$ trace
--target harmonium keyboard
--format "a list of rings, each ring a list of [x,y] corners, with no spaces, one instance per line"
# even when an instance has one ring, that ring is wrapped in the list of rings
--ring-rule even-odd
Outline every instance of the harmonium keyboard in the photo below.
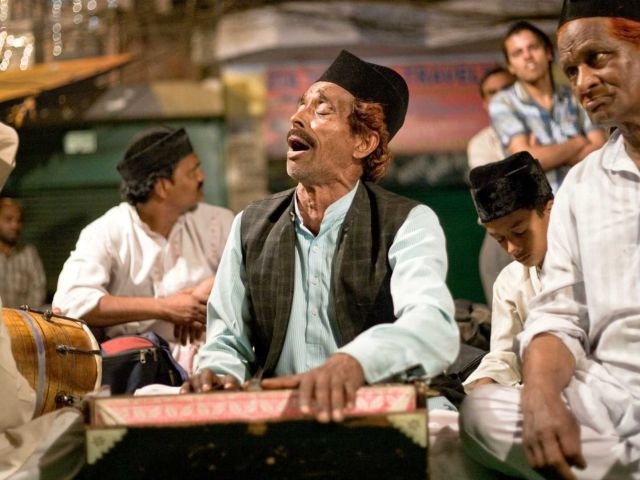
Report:
[[[80,477],[88,479],[158,479],[162,478],[189,479],[370,479],[428,479],[427,444],[427,413],[420,390],[413,385],[394,385],[362,387],[358,391],[354,408],[346,411],[343,422],[319,423],[313,417],[300,413],[296,390],[250,391],[179,395],[95,397],[89,400],[87,415],[87,465]]]

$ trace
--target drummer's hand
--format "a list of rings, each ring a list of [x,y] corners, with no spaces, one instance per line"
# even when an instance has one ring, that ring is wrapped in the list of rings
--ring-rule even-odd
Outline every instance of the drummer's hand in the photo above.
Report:
[[[207,368],[203,368],[199,373],[191,375],[187,381],[181,386],[180,391],[181,394],[192,392],[198,393],[219,390],[240,390],[240,384],[236,378],[230,375],[219,376]]]
[[[158,298],[163,311],[162,319],[175,324],[187,324],[191,322],[197,322],[202,324],[206,324],[206,298],[198,297],[186,291],[182,291],[172,295],[165,297]]]
[[[261,388],[269,389],[298,388],[300,410],[305,414],[315,414],[318,422],[341,421],[344,417],[344,410],[355,407],[356,390],[364,384],[364,372],[358,361],[351,356],[343,353],[335,353],[321,366],[302,374],[266,379],[261,382]]]
[[[186,345],[188,342],[193,343],[201,339],[203,335],[205,328],[203,324],[197,322],[193,322],[189,324],[174,324],[174,336],[178,342],[179,341],[181,345]]]

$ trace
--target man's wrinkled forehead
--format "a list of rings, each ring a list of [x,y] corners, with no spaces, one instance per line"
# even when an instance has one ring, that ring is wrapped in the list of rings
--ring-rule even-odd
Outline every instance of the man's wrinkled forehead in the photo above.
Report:
[[[590,18],[581,18],[564,23],[559,29],[557,33],[559,57],[561,63],[569,56],[576,53],[577,48],[590,44],[605,43],[613,38],[609,29],[609,19],[604,17],[594,17]]]

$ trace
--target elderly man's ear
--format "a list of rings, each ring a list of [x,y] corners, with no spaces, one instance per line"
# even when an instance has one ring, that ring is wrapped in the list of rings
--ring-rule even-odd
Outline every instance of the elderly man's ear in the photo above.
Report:
[[[359,141],[356,145],[354,151],[354,157],[360,159],[366,158],[370,154],[376,149],[380,141],[379,135],[377,132],[371,131],[366,134],[359,137]]]

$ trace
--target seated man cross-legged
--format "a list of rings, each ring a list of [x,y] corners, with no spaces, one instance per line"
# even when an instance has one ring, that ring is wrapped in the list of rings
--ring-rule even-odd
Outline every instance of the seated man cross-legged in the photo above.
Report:
[[[430,377],[440,374],[458,355],[459,333],[453,317],[453,301],[445,283],[447,264],[444,234],[434,213],[429,207],[386,191],[373,183],[383,176],[391,159],[387,143],[402,126],[408,103],[408,88],[402,76],[390,68],[365,62],[344,50],[322,76],[304,93],[292,118],[288,136],[287,173],[298,183],[295,188],[250,205],[234,222],[208,305],[207,341],[200,351],[200,372],[183,386],[183,391],[206,391],[218,388],[236,388],[257,371],[264,371],[263,388],[298,388],[301,411],[315,414],[319,421],[342,420],[344,408],[353,404],[356,390],[363,385],[401,377],[409,371]]]

